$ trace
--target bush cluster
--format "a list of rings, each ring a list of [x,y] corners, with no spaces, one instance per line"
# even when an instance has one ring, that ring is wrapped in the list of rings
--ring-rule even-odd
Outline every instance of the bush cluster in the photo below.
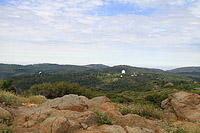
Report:
[[[10,91],[11,92],[15,92],[15,94],[17,90],[16,87],[12,86],[13,80],[14,79],[10,79],[6,80],[0,80],[0,90]]]
[[[141,104],[137,103],[137,104],[128,105],[120,104],[114,104],[118,109],[122,115],[131,114],[136,114],[147,118],[151,118],[162,119],[162,118],[164,114],[163,110],[155,107],[154,105],[148,104]]]
[[[48,99],[52,99],[57,97],[61,97],[68,94],[75,94],[85,96],[89,98],[92,98],[101,95],[101,93],[94,91],[93,90],[80,87],[79,85],[75,83],[71,84],[67,82],[56,82],[54,83],[46,83],[35,85],[32,86],[28,92],[31,94],[36,95],[42,95],[48,98]]]
[[[106,115],[100,113],[96,111],[94,111],[96,118],[97,116],[98,121],[98,125],[109,124],[107,125],[112,125],[112,122],[111,118]]]

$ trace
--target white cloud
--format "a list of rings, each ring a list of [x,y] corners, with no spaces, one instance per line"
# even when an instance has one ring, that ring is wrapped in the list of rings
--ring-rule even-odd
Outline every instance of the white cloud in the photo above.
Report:
[[[53,1],[41,0],[26,1],[20,0],[18,1],[9,1],[16,6],[0,6],[0,45],[3,49],[0,50],[0,55],[6,57],[6,55],[13,56],[19,56],[24,57],[26,54],[35,57],[35,53],[37,53],[38,58],[44,56],[52,58],[54,54],[57,60],[59,56],[63,60],[68,57],[80,59],[82,57],[88,58],[90,54],[94,56],[96,60],[100,60],[101,55],[111,56],[109,59],[115,58],[113,56],[118,57],[118,53],[127,54],[122,51],[128,51],[129,57],[126,62],[131,61],[131,58],[138,59],[141,52],[144,57],[146,52],[145,48],[150,48],[164,50],[169,50],[173,49],[175,53],[182,52],[186,52],[195,57],[193,63],[197,60],[200,52],[194,52],[195,47],[191,47],[191,45],[200,43],[200,17],[200,3],[194,3],[191,7],[183,8],[176,7],[177,5],[181,6],[187,4],[190,0],[169,0],[164,2],[160,0],[118,0],[121,2],[131,2],[143,8],[146,7],[152,7],[157,8],[155,12],[149,16],[130,14],[121,14],[113,16],[99,16],[91,15],[90,11],[94,10],[98,7],[108,3],[108,1],[96,0],[57,0]],[[134,54],[128,49],[135,49]],[[178,59],[185,55],[179,54]],[[164,52],[163,58],[165,54],[167,56],[168,52]],[[42,49],[42,51],[37,52],[38,49]],[[25,50],[20,50],[22,46]],[[111,54],[109,55],[110,50],[112,50]],[[154,52],[149,52],[147,53],[151,54]],[[91,52],[93,51],[100,51],[98,52]],[[101,57],[104,59],[107,57]],[[153,56],[156,58],[157,55]],[[165,5],[170,5],[169,7]]]
[[[200,2],[199,2],[195,4],[196,5],[190,8],[192,14],[196,17],[200,18]]]
[[[186,6],[188,4],[192,4],[196,2],[198,0],[163,0],[165,1],[161,0],[117,0],[118,2],[125,3],[131,3],[136,5],[140,7],[141,8],[149,8],[149,7],[153,8],[157,8],[161,6]],[[108,0],[111,1],[117,1],[115,0]]]

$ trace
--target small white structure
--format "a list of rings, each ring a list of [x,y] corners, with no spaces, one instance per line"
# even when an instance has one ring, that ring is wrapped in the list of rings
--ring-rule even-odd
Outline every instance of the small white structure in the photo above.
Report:
[[[41,75],[42,74],[41,70],[38,74]]]
[[[120,77],[122,78],[124,76],[121,75]]]
[[[125,74],[125,70],[122,70],[121,73],[124,74]]]
[[[130,76],[134,77],[138,76],[137,75],[135,72]]]

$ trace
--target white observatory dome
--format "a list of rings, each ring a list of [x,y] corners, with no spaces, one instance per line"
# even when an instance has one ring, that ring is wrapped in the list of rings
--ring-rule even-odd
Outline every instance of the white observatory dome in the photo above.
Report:
[[[125,70],[122,70],[121,73],[124,74],[125,74]]]

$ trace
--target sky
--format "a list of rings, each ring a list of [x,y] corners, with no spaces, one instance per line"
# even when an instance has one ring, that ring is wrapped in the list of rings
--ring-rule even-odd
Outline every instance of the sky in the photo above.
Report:
[[[186,66],[200,66],[200,0],[0,0],[0,63],[19,64],[54,63],[61,64],[74,64],[79,65],[100,63],[112,66],[115,65],[128,65],[142,67],[149,67],[167,69]]]

